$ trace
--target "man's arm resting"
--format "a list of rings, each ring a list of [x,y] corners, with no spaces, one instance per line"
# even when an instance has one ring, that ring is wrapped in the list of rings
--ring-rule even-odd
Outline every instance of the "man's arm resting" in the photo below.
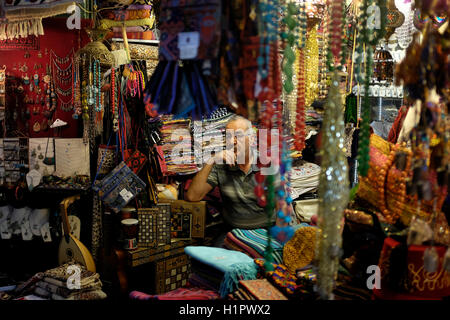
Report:
[[[191,202],[200,201],[205,197],[207,193],[211,191],[213,188],[207,181],[209,175],[211,171],[214,164],[208,163],[196,174],[186,194],[186,200]]]

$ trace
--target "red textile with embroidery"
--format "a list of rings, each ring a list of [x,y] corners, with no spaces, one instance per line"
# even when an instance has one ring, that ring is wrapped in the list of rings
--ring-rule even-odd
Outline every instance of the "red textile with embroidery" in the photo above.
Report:
[[[128,149],[124,151],[124,157],[126,165],[136,174],[138,174],[142,169],[147,161],[147,158],[143,153],[138,150],[137,150]]]
[[[430,246],[420,246],[412,245],[408,247],[407,262],[407,275],[411,288],[409,292],[403,292],[401,293],[390,291],[386,276],[389,271],[391,262],[390,259],[393,250],[401,243],[391,238],[386,238],[383,247],[380,257],[379,264],[381,276],[381,288],[373,290],[375,297],[379,299],[410,300],[437,300],[450,295],[450,274],[443,269],[443,263],[446,247],[442,246],[435,246],[437,252],[439,257],[439,262],[437,272],[433,273],[429,273],[424,270],[424,263],[423,259],[425,250]]]

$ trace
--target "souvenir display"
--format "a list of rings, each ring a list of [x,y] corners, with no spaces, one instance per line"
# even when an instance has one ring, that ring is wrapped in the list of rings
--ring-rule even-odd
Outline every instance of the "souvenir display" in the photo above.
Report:
[[[233,306],[233,300],[288,300],[292,301],[355,300],[448,299],[450,292],[449,159],[449,1],[339,0],[187,0],[183,1],[111,0],[105,1],[29,0],[0,0],[0,251],[0,300],[220,300]],[[164,310],[181,315],[194,314],[183,307]],[[76,289],[67,280],[74,275]],[[65,13],[68,19],[52,18]]]

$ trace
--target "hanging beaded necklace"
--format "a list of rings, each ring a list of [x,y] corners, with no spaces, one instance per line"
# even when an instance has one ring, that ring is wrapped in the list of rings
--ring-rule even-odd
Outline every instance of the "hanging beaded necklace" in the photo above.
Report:
[[[94,77],[92,71],[93,65],[91,61],[89,62],[88,81],[89,81],[87,90],[88,92],[88,105],[90,106],[94,105],[95,101],[94,100],[94,94],[93,85]]]
[[[115,69],[114,66],[111,70],[111,83],[112,81],[111,90],[111,101],[112,105],[113,121],[113,128],[114,132],[118,132],[119,128],[119,117],[118,106],[118,96],[119,96],[116,90],[116,78]]]
[[[284,59],[283,72],[285,76],[283,87],[284,91],[289,94],[294,90],[293,77],[293,66],[295,62],[296,58],[295,52],[293,51],[293,47],[295,50],[296,38],[295,31],[297,28],[297,23],[294,17],[295,14],[297,14],[298,10],[294,3],[288,3],[287,14],[284,21],[288,29],[288,33],[282,33],[282,38],[287,39],[287,44],[284,50]]]
[[[75,87],[73,100],[74,102],[74,111],[73,116],[72,114],[73,119],[78,119],[79,117],[82,113],[82,103],[81,86],[80,65],[78,58],[77,60],[74,69],[74,87]]]
[[[101,72],[100,61],[98,60],[94,60],[93,64],[94,68],[93,79],[94,79],[92,88],[94,104],[94,110],[97,112],[101,112],[103,108],[101,101]]]
[[[258,97],[259,101],[270,100],[268,95],[273,95],[273,79],[270,77],[274,74],[270,74],[272,61],[270,61],[271,49],[271,44],[277,41],[278,33],[278,13],[277,9],[278,1],[276,0],[271,1],[267,0],[263,0],[259,2],[259,12],[260,16],[259,23],[260,51],[257,59],[258,69],[258,74],[262,82],[261,86],[262,88]]]
[[[386,1],[382,0],[378,1],[379,8],[381,16],[380,19],[381,24],[380,26],[381,30],[374,32],[373,26],[368,26],[368,18],[369,2],[372,9],[375,5],[375,0],[363,0],[361,5],[359,21],[362,28],[358,35],[357,43],[355,67],[355,75],[358,83],[364,83],[364,93],[363,102],[361,108],[361,114],[362,122],[360,126],[358,149],[358,172],[363,178],[368,174],[370,156],[369,154],[370,132],[370,109],[369,90],[371,75],[373,67],[373,50],[372,46],[377,44],[378,40],[384,36],[386,20]],[[362,75],[360,66],[362,62],[364,48],[366,49],[365,56],[365,71]]]
[[[310,29],[306,43],[305,50],[305,64],[306,62],[305,71],[305,105],[310,106],[318,96],[319,64],[319,54],[317,38],[317,25],[313,25]]]
[[[344,67],[346,54],[343,36],[345,23],[345,7],[344,0],[333,1],[329,0],[328,5],[330,12],[327,60],[327,67],[331,74],[331,84],[326,104],[322,128],[322,143],[320,154],[322,158],[320,180],[318,192],[320,199],[318,217],[318,225],[321,232],[318,239],[318,245],[316,249],[318,263],[316,267],[318,276],[317,291],[322,299],[333,299],[333,291],[339,264],[342,240],[341,232],[343,212],[348,203],[349,191],[348,170],[346,158],[343,151],[344,141],[344,124],[342,112],[342,94],[340,90],[340,75],[338,71]]]
[[[72,96],[71,100],[73,108],[75,106],[76,90],[76,78],[75,67],[76,63],[74,62],[72,65]]]
[[[292,207],[292,199],[289,194],[290,184],[289,174],[291,169],[292,163],[287,137],[289,134],[282,124],[287,120],[283,117],[281,104],[277,110],[277,114],[279,138],[278,145],[279,150],[280,176],[280,184],[276,189],[276,212],[277,212],[275,225],[269,230],[272,237],[282,244],[284,244],[291,239],[294,233],[294,229],[289,224],[292,220],[291,216],[293,212]]]
[[[299,5],[300,12],[299,17],[299,33],[301,38],[300,45],[300,49],[298,62],[297,77],[297,87],[296,116],[294,138],[294,144],[296,151],[301,152],[305,147],[306,129],[305,118],[305,92],[306,94],[305,85],[305,58],[304,49],[306,45],[307,25],[307,18],[306,5],[305,1],[301,1]]]
[[[301,48],[304,48],[306,44],[307,26],[307,19],[306,2],[305,0],[301,0],[299,6],[300,11],[299,18],[300,24],[299,22],[300,30],[300,37],[301,35],[300,44]]]
[[[81,73],[83,76],[81,92],[82,90],[82,108],[83,130],[83,141],[85,144],[88,143],[88,133],[89,107],[88,102],[89,91],[89,87],[88,83],[89,79],[86,79],[89,77],[88,70],[89,69],[86,63],[87,58],[85,54],[82,59],[82,66]]]
[[[261,107],[266,110],[260,110],[259,117],[260,129],[264,129],[268,133],[272,128],[272,118],[275,113],[275,109],[273,105],[281,95],[282,85],[279,72],[278,55],[278,47],[276,43],[278,39],[278,13],[277,9],[278,1],[272,1],[264,0],[259,2],[259,11],[258,28],[260,40],[260,51],[257,59],[258,69],[258,77],[261,89],[257,97]],[[264,175],[260,172],[264,169],[261,163],[261,150],[267,151],[271,149],[271,143],[270,138],[267,134],[265,139],[259,138],[259,147],[260,153],[257,164],[260,169],[255,176],[257,184],[255,188],[255,193],[258,199],[258,204],[265,209],[266,214],[268,218],[268,226],[271,226],[275,207],[275,197],[274,174]],[[264,254],[266,271],[271,271],[273,268],[272,264],[273,260],[273,251],[270,234]],[[263,131],[259,131],[259,135]]]
[[[72,110],[73,106],[73,99],[72,95],[73,91],[73,73],[74,69],[73,52],[73,48],[66,57],[62,58],[56,55],[52,49],[50,55],[52,75],[53,80],[52,89],[55,93],[58,100],[60,102],[61,110],[67,112]],[[59,65],[64,65],[69,63],[66,67],[62,67]],[[67,100],[67,97],[70,97],[70,100]],[[69,86],[69,87],[64,89],[62,88]],[[55,106],[56,107],[56,101]]]
[[[305,119],[306,121],[305,112],[305,78],[304,63],[305,65],[304,56],[304,52],[303,48],[300,52],[298,72],[297,79],[298,79],[297,94],[297,107],[296,111],[295,132],[294,144],[295,148],[298,152],[302,152],[305,147],[306,131],[306,126]]]

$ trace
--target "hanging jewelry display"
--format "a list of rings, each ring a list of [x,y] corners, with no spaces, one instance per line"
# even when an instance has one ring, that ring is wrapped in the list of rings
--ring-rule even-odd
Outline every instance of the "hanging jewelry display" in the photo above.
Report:
[[[277,44],[278,38],[278,1],[272,1],[264,0],[259,2],[259,16],[258,23],[259,29],[258,31],[261,43],[259,55],[257,59],[258,69],[257,79],[259,79],[260,92],[256,95],[262,108],[259,112],[260,122],[260,130],[263,129],[269,132],[273,125],[272,120],[275,113],[275,108],[273,104],[277,105],[277,100],[281,96],[282,86],[278,58],[278,48]],[[268,218],[268,225],[271,225],[275,207],[275,197],[274,174],[262,175],[263,166],[259,157],[257,164],[260,168],[256,175],[257,186],[255,188],[255,193],[258,199],[258,204],[264,208]],[[273,251],[270,233],[264,254],[266,271],[273,271]],[[260,150],[271,150],[271,141],[268,133],[264,142],[260,140]],[[264,191],[264,184],[266,188]]]
[[[93,88],[92,88],[94,95],[94,107],[95,111],[100,112],[101,112],[103,107],[101,103],[101,97],[100,99],[101,93],[101,74],[100,63],[98,60],[94,60],[93,65],[94,63],[94,71],[93,75],[94,79]]]
[[[322,299],[333,299],[333,291],[339,265],[339,259],[341,254],[343,213],[348,203],[349,197],[349,187],[347,160],[343,151],[345,134],[344,127],[342,97],[340,90],[340,83],[341,79],[336,66],[339,62],[341,69],[344,64],[345,50],[342,50],[343,34],[343,28],[345,24],[345,7],[344,0],[330,2],[331,16],[331,22],[329,36],[329,51],[327,55],[328,68],[332,71],[330,88],[326,104],[322,128],[322,142],[320,153],[322,161],[318,192],[319,200],[318,225],[321,232],[318,235],[318,246],[316,250],[317,270],[318,277],[317,290]]]
[[[283,100],[285,104],[285,108],[289,111],[290,118],[287,120],[291,128],[295,128],[295,112],[297,97],[297,73],[296,71],[298,66],[299,30],[299,24],[294,17],[299,13],[298,7],[292,2],[289,2],[286,11],[286,16],[283,21],[288,31],[282,33],[282,39],[285,39],[286,41],[283,59],[284,64],[282,69],[283,71],[282,75],[283,85]]]
[[[79,63],[76,59],[71,67],[73,68],[72,75],[73,80],[72,83],[72,93],[73,111],[72,118],[76,120],[78,119],[80,114],[81,114],[81,94],[80,89],[79,68]]]
[[[51,49],[50,61],[53,81],[53,86],[56,86],[56,95],[60,104],[62,111],[68,112],[73,109],[72,89],[73,77],[73,48],[66,57],[60,57]]]
[[[305,52],[305,85],[306,83],[305,92],[305,104],[308,108],[316,99],[318,95],[318,89],[319,67],[319,51],[317,37],[317,25],[315,24],[309,28],[308,37],[306,41]]]
[[[328,40],[327,31],[329,20],[328,10],[324,10],[323,19],[320,25],[318,41],[319,45],[319,94],[318,98],[322,100],[326,98],[327,94],[328,87],[327,74],[328,76],[327,69],[327,63],[326,63],[328,48]]]
[[[370,156],[369,153],[370,131],[370,108],[369,91],[373,60],[373,50],[372,46],[377,44],[380,39],[385,35],[386,13],[386,0],[380,0],[376,2],[373,0],[364,0],[361,4],[359,21],[361,26],[361,30],[358,34],[356,53],[355,70],[356,79],[359,84],[364,83],[364,92],[363,102],[361,106],[361,119],[358,148],[358,171],[361,176],[365,177],[368,173]],[[377,29],[378,26],[372,24],[377,22],[370,20],[371,26],[368,25],[369,21],[368,16],[370,10],[380,10],[380,29]],[[364,53],[366,59],[365,64],[365,72],[361,74],[361,66]]]
[[[292,82],[295,89],[289,94],[285,94],[284,98],[285,106],[286,106],[285,110],[288,110],[288,121],[290,128],[290,130],[293,134],[295,131],[295,126],[296,114],[297,102],[298,74],[300,54],[300,49],[296,47],[295,54],[295,61],[293,65],[293,71]],[[283,81],[286,79],[283,73]]]
[[[306,128],[305,101],[305,72],[304,67],[305,63],[304,56],[304,50],[301,48],[299,56],[299,63],[297,79],[298,79],[297,92],[297,99],[296,120],[295,125],[294,144],[295,148],[298,152],[302,152],[305,147],[306,132]]]
[[[322,128],[323,135],[320,153],[322,158],[320,179],[318,191],[319,199],[318,225],[321,231],[318,235],[318,247],[316,251],[318,255],[318,273],[317,286],[319,295],[323,299],[334,299],[332,294],[339,265],[339,259],[341,251],[342,237],[342,226],[343,213],[348,203],[349,196],[347,159],[343,151],[344,141],[344,123],[342,113],[342,101],[339,86],[340,77],[336,69],[332,76],[332,81],[325,110]]]
[[[82,99],[81,97],[82,104],[82,108],[83,130],[83,142],[86,143],[88,142],[88,130],[89,113],[88,98],[89,94],[88,75],[89,77],[88,71],[88,67],[86,66],[87,60],[86,62],[87,58],[84,54],[81,59],[82,64],[81,65],[81,71],[80,73],[83,77],[81,85]]]
[[[293,80],[292,82],[293,74],[293,65],[295,61],[296,57],[294,52],[296,41],[295,29],[297,28],[297,23],[294,16],[298,11],[294,3],[290,2],[287,7],[287,14],[285,18],[284,17],[284,22],[288,29],[288,32],[282,34],[282,37],[286,39],[287,43],[284,50],[284,57],[283,72],[285,76],[283,87],[284,91],[289,95],[294,89]]]
[[[301,35],[300,44],[301,48],[304,48],[306,44],[307,26],[307,17],[306,4],[306,0],[301,0],[299,4],[300,14],[299,13],[300,37]]]
[[[290,173],[292,165],[292,161],[287,137],[290,136],[288,128],[284,124],[287,120],[283,113],[281,105],[277,110],[276,117],[278,121],[279,141],[278,140],[280,171],[280,183],[276,190],[276,224],[269,230],[272,237],[282,244],[284,244],[291,239],[294,233],[294,229],[290,224],[293,214],[292,199],[290,196]]]
[[[111,68],[111,106],[113,117],[113,130],[114,132],[118,132],[119,126],[119,122],[118,120],[119,116],[117,108],[118,110],[118,95],[116,87],[116,82],[115,67]]]

